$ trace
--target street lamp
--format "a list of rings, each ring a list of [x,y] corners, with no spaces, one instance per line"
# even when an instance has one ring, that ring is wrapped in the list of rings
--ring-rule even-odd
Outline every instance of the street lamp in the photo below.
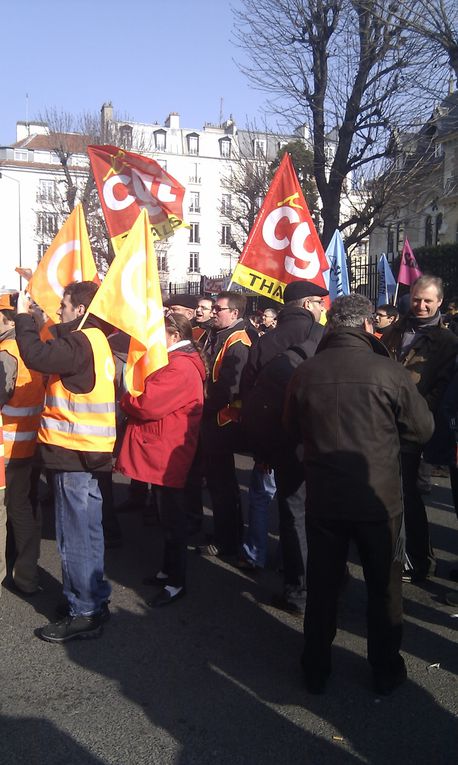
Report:
[[[4,178],[8,180],[12,181],[17,184],[18,196],[18,234],[19,256],[19,268],[23,267],[22,266],[22,237],[21,214],[21,200],[20,181],[17,179],[9,175],[6,175],[2,172],[0,172],[0,179]],[[22,289],[22,276],[19,274],[20,289]]]

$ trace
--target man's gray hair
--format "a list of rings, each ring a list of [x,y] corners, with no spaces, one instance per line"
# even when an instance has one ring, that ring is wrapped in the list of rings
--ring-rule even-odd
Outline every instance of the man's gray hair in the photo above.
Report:
[[[327,325],[329,329],[336,329],[340,327],[363,327],[365,319],[372,323],[373,309],[371,301],[365,296],[358,294],[352,294],[350,295],[342,296],[335,299],[327,313]]]
[[[436,288],[439,301],[442,300],[444,296],[444,287],[442,279],[440,277],[428,274],[424,274],[416,279],[412,285],[410,293],[412,294],[414,288],[423,289],[432,286]]]

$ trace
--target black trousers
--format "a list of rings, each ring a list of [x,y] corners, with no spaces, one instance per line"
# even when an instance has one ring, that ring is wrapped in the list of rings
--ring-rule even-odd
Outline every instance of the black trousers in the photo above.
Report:
[[[385,676],[396,673],[403,664],[403,660],[399,653],[402,634],[402,571],[403,545],[402,516],[378,522],[353,521],[320,519],[306,514],[306,525],[308,548],[307,579],[307,597],[304,621],[304,650],[302,660],[304,671],[315,677],[326,678],[331,672],[331,646],[336,634],[338,599],[344,579],[350,539],[355,541],[360,557],[367,589],[367,650],[368,660],[375,674]]]
[[[401,464],[403,491],[406,540],[406,552],[410,563],[415,573],[420,576],[427,576],[434,559],[434,555],[431,547],[427,515],[421,493],[417,487],[418,473],[421,456],[421,449],[411,453],[401,453]]]
[[[168,584],[174,587],[184,587],[186,582],[187,531],[187,519],[185,493],[183,489],[162,486],[152,485],[152,492],[155,504],[157,508],[160,522],[164,532],[164,547],[163,562],[161,570],[168,575]]]
[[[205,450],[205,472],[207,484],[212,503],[214,526],[214,538],[216,546],[226,555],[235,555],[239,553],[243,536],[243,521],[240,492],[236,475],[234,456],[233,452],[219,451],[212,452]]]
[[[283,564],[284,578],[286,588],[293,588],[304,589],[307,555],[307,547],[305,527],[305,497],[306,491],[304,477],[304,471],[301,456],[292,451],[286,451],[282,457],[276,456],[273,466],[277,491],[277,501],[279,513],[279,533]]]

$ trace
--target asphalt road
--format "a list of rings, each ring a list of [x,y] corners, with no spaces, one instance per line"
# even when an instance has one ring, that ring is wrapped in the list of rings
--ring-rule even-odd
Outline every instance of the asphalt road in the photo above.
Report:
[[[169,765],[264,765],[283,762],[293,765],[388,765],[454,765],[458,760],[458,653],[456,639],[458,609],[442,605],[440,597],[450,586],[446,572],[458,555],[458,527],[446,479],[434,479],[436,485],[428,499],[433,538],[438,559],[438,574],[424,587],[405,585],[405,654],[410,680],[389,698],[377,698],[371,690],[369,668],[365,659],[365,596],[360,567],[355,559],[350,566],[352,576],[342,599],[334,657],[334,672],[325,696],[309,696],[302,685],[298,664],[301,648],[301,621],[272,607],[271,596],[281,589],[280,577],[273,567],[250,577],[217,560],[209,562],[190,552],[188,595],[169,608],[155,611],[143,605],[151,590],[140,582],[160,564],[161,537],[158,528],[144,527],[140,513],[120,516],[124,533],[124,547],[106,553],[106,572],[113,585],[112,618],[100,640],[74,641],[62,646],[45,643],[34,637],[34,630],[51,619],[60,594],[59,562],[52,536],[52,518],[48,509],[41,557],[43,593],[28,602],[3,589],[0,605],[0,764],[5,765]],[[246,487],[251,460],[239,458],[240,478]],[[271,538],[271,559],[275,562],[276,538],[274,529]],[[116,486],[119,501],[125,497],[125,485]],[[273,530],[277,511],[271,510]]]

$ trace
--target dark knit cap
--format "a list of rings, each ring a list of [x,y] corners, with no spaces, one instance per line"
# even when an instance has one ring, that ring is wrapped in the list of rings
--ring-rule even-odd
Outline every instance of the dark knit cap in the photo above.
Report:
[[[186,294],[176,294],[172,295],[166,300],[162,303],[166,307],[170,307],[174,305],[178,305],[186,308],[193,309],[197,308],[198,300],[196,296],[185,293]]]
[[[292,282],[286,285],[284,292],[284,304],[304,298],[315,296],[318,297],[325,297],[330,293],[325,289],[311,282],[304,280]]]

